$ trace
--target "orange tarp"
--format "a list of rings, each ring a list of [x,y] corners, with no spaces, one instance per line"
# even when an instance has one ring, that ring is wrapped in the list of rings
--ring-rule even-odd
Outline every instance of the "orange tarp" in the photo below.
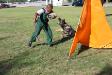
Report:
[[[75,47],[76,48],[78,43],[82,43],[80,44],[94,48],[112,48],[112,32],[110,28],[105,15],[104,10],[101,3],[101,0],[85,0],[84,3],[82,10],[82,14],[81,15],[79,24],[77,29],[76,34],[73,40],[73,42],[71,46],[70,53],[69,51],[69,56],[71,57],[75,51]]]

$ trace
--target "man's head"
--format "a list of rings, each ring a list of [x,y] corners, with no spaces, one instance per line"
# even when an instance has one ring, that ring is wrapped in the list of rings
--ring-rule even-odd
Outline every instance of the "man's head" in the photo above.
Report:
[[[46,8],[49,13],[52,12],[53,6],[52,4],[48,4],[46,7]]]

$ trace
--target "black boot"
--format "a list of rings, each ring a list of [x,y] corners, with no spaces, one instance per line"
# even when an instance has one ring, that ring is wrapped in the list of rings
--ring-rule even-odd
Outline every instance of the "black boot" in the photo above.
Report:
[[[52,47],[53,47],[53,44],[51,44],[47,46]]]
[[[29,42],[28,45],[30,48],[32,46],[32,42]]]

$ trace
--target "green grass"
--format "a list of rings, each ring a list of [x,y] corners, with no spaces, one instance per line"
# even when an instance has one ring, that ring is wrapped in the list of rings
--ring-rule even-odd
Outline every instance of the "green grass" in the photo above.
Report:
[[[16,8],[4,9],[0,9],[0,75],[98,75],[96,74],[103,75],[112,75],[112,49],[90,49],[85,51],[81,53],[80,54],[77,59],[72,59],[68,60],[68,54],[70,46],[72,42],[72,39],[62,43],[60,43],[52,47],[48,47],[47,45],[39,45],[34,48],[29,48],[27,47],[27,43],[30,38],[33,31],[34,31],[33,22],[33,15],[37,8],[29,7],[27,8]],[[79,7],[55,7],[54,10],[58,15],[59,16],[63,18],[66,18],[66,21],[75,29],[78,22],[81,11],[81,8]],[[61,32],[56,32],[57,29],[59,29],[59,27],[57,24],[58,21],[57,20],[53,20],[49,22],[50,26],[53,31],[54,36],[53,41],[55,41],[61,39]],[[41,41],[34,43],[34,45],[42,43],[45,41],[45,33],[42,31],[39,37]],[[107,18],[109,23],[112,29],[112,16],[108,16]],[[108,14],[112,14],[112,10],[111,12],[112,7],[108,7],[110,8],[105,8],[105,9]]]

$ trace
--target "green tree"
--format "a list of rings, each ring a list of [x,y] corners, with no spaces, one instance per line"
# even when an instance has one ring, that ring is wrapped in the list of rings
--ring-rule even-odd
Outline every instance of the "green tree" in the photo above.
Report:
[[[31,2],[37,1],[39,0],[31,0]]]
[[[26,2],[28,0],[11,0],[8,2]]]
[[[0,3],[6,3],[8,1],[6,0],[0,0]]]

